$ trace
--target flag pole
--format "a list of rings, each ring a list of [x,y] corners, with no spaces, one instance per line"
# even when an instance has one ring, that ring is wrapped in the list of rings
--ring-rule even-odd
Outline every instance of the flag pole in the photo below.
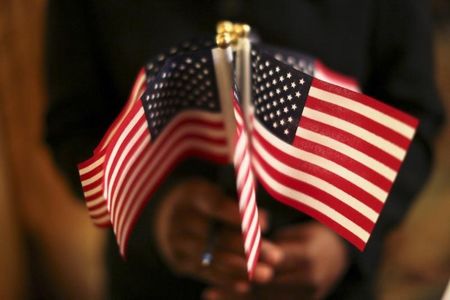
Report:
[[[232,22],[225,21],[218,24],[217,29],[216,42],[218,47],[212,49],[212,53],[219,96],[223,114],[224,116],[224,121],[227,137],[230,162],[233,161],[234,145],[234,138],[236,129],[234,119],[232,103],[232,92],[233,88],[232,77],[232,67],[233,57],[231,44],[232,40],[231,31],[233,28]]]
[[[251,74],[250,57],[251,45],[249,37],[251,29],[249,25],[245,24],[241,24],[237,23],[239,24],[234,24],[234,31],[238,38],[237,47],[236,63],[238,72],[237,76],[238,84],[240,90],[246,128],[249,134],[252,130],[251,126],[250,117],[252,113],[251,96]],[[249,139],[251,137],[251,133],[249,136]]]

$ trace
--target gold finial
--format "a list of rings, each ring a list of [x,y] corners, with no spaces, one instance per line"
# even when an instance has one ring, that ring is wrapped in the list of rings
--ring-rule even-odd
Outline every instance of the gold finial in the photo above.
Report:
[[[229,33],[233,32],[233,30],[234,26],[232,22],[228,21],[222,21],[217,24],[216,29],[217,34],[225,33]]]
[[[219,48],[227,48],[232,42],[232,38],[231,34],[227,32],[223,32],[216,35],[216,42]]]
[[[233,27],[233,32],[239,37],[237,38],[248,37],[249,34],[251,29],[249,25],[247,24],[239,23],[235,23]]]

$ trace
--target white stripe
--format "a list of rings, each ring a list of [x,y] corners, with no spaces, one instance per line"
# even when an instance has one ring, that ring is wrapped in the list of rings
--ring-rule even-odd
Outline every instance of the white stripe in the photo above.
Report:
[[[244,125],[243,120],[240,114],[236,108],[234,108],[234,113],[236,120],[236,121],[239,126],[243,126]]]
[[[106,208],[106,202],[104,198],[102,197],[104,196],[100,196],[92,200],[86,201],[86,204],[88,208],[94,207],[95,206],[101,203],[104,203]]]
[[[303,204],[317,211],[333,220],[351,232],[365,242],[369,239],[370,234],[361,227],[337,211],[318,200],[308,195],[285,186],[278,182],[267,173],[255,157],[253,159],[253,165],[258,174],[263,181],[278,193],[288,198]]]
[[[135,134],[129,141],[126,145],[122,152],[121,152],[118,160],[116,165],[114,166],[113,173],[109,179],[108,177],[108,181],[112,184],[109,185],[107,193],[108,197],[111,195],[111,191],[112,187],[113,186],[117,175],[126,157],[129,153],[131,149],[142,136],[144,134],[151,135],[147,132],[148,128],[146,120],[144,119],[141,126]]]
[[[86,198],[87,198],[97,193],[98,192],[102,191],[103,185],[101,182],[97,187],[96,185],[96,187],[84,192],[85,199]]]
[[[359,86],[355,83],[353,83],[345,81],[340,80],[338,77],[328,75],[328,73],[324,72],[320,69],[316,68],[314,71],[314,77],[315,77],[323,81],[325,81],[345,88],[356,92],[360,92],[360,90]]]
[[[364,178],[342,166],[319,155],[296,148],[280,140],[267,131],[259,122],[254,122],[257,129],[265,139],[281,151],[291,156],[328,170],[328,171],[337,175],[358,186],[372,195],[380,201],[384,203],[387,197],[387,192],[377,186]],[[283,143],[280,147],[280,143]]]
[[[111,154],[109,155],[105,170],[105,179],[104,185],[105,185],[104,195],[105,199],[109,199],[108,198],[107,192],[109,191],[109,183],[106,179],[111,177],[110,176],[110,172],[111,166],[114,160],[117,153],[123,142],[130,132],[138,122],[142,118],[144,117],[144,111],[142,107],[140,107],[139,111],[134,115],[132,119],[127,125],[121,133],[118,139],[114,145]]]
[[[243,159],[240,166],[239,165],[239,170],[244,169],[242,170],[246,170],[250,168],[250,159],[248,154],[246,151],[246,154]],[[237,188],[240,189],[243,183],[244,178],[243,178],[246,174],[246,172],[242,171],[243,172],[238,171],[237,178],[236,177]]]
[[[236,165],[240,159],[244,156],[244,153],[247,148],[247,140],[245,136],[243,136],[244,134],[244,132],[242,132],[237,141],[235,150],[234,155],[234,164]]]
[[[85,167],[81,169],[79,169],[79,174],[82,175],[83,175],[89,172],[102,164],[103,164],[104,160],[105,160],[105,156],[103,154],[99,159]]]
[[[279,172],[293,178],[311,185],[329,194],[335,198],[353,208],[360,213],[365,216],[373,222],[377,221],[378,213],[368,206],[344,191],[326,181],[311,174],[300,171],[285,164],[275,158],[263,148],[263,146],[254,138],[254,150],[261,155],[264,160],[272,167]]]
[[[214,138],[224,138],[225,134],[222,128],[206,128],[201,124],[190,124],[182,126],[177,130],[171,131],[177,126],[185,120],[191,118],[199,121],[216,122],[222,122],[221,116],[214,113],[209,113],[201,111],[187,111],[182,113],[181,113],[165,128],[163,133],[159,137],[152,146],[150,150],[145,156],[146,159],[152,155],[156,149],[159,149],[161,142],[167,142],[162,147],[159,151],[159,157],[169,152],[174,145],[172,145],[175,141],[184,135],[195,133],[201,133],[202,136]],[[127,188],[129,188],[129,184],[133,181],[138,172],[144,167],[143,162],[145,159],[141,159],[137,170],[132,178],[128,178]],[[116,220],[116,213],[112,204],[109,205],[112,207],[113,216],[112,221]],[[117,198],[115,196],[111,197],[109,202],[115,203]],[[119,203],[121,203],[123,196],[119,196]],[[117,190],[121,190],[121,185],[117,185]],[[165,137],[172,131],[170,138]],[[139,157],[140,152],[135,154]],[[112,193],[116,196],[116,191]],[[167,143],[170,139],[170,145]],[[154,160],[159,159],[155,157]]]
[[[84,187],[96,181],[102,177],[103,175],[103,170],[100,170],[96,175],[92,176],[85,180],[81,181],[81,185]]]
[[[102,206],[95,209],[89,209],[89,214],[91,217],[92,218],[96,219],[100,218],[97,216],[100,216],[106,213],[109,215],[109,212],[105,206]]]
[[[218,155],[228,156],[228,149],[222,145],[214,146],[209,142],[199,141],[201,140],[189,139],[191,140],[184,141],[175,148],[171,145],[169,145],[173,151],[169,152],[160,151],[160,155],[166,155],[161,164],[155,164],[147,165],[145,172],[134,186],[132,190],[128,193],[128,186],[123,194],[126,195],[129,200],[123,209],[118,209],[121,213],[117,221],[114,225],[121,251],[122,254],[125,247],[123,243],[130,229],[131,221],[135,218],[139,208],[144,201],[149,200],[145,198],[147,193],[153,188],[157,181],[162,175],[161,173],[166,172],[169,165],[173,163],[176,158],[182,153],[188,150],[208,150],[208,152]],[[145,183],[145,190],[139,194],[140,198],[138,200],[136,194]],[[152,175],[149,181],[148,179],[150,174]],[[159,161],[156,157],[154,161]],[[137,175],[137,172],[131,176]],[[128,183],[132,183],[131,179]]]
[[[382,112],[371,107],[351,99],[310,86],[309,96],[340,106],[355,112],[373,120],[374,121],[393,130],[409,139],[413,137],[415,130],[414,128]]]
[[[404,149],[389,141],[365,129],[347,121],[325,113],[306,107],[305,107],[303,111],[303,116],[307,117],[316,121],[338,128],[364,140],[369,143],[378,148],[393,156],[401,161],[404,157],[406,153]]]
[[[110,219],[108,215],[106,215],[100,219],[96,219],[94,218],[93,220],[94,224],[99,225],[109,225],[110,223]]]
[[[127,106],[125,113],[122,114],[122,118],[120,120],[116,125],[111,131],[101,149],[103,149],[108,146],[109,143],[119,127],[132,108],[134,103],[138,100],[145,90],[144,89],[141,93],[140,91],[144,82],[146,78],[146,76],[144,72],[136,81],[136,83],[133,88],[131,99],[130,98],[131,101],[126,104]]]
[[[252,179],[251,173],[248,173],[248,175],[245,181],[244,186],[242,190],[241,194],[243,198],[241,199],[249,199],[249,195],[252,189],[252,187],[254,187]],[[246,203],[243,203],[243,201],[239,201],[239,208],[242,210],[245,206]]]
[[[258,231],[253,244],[251,248],[250,254],[248,255],[247,264],[247,269],[248,271],[252,270],[253,266],[255,262],[256,254],[259,247],[259,246],[261,235],[260,231]]]
[[[241,226],[242,232],[246,232],[248,229],[250,220],[248,219],[251,217],[251,213],[256,205],[255,196],[255,190],[253,189],[252,188],[250,198],[248,202],[247,208],[245,210],[241,209],[241,215],[243,210],[242,222]]]
[[[129,172],[131,168],[135,163],[137,159],[139,159],[141,154],[151,141],[151,139],[149,135],[148,134],[138,147],[131,158],[127,160],[122,172],[120,175],[119,179],[112,191],[112,197],[108,198],[111,200],[108,203],[108,207],[111,212],[111,215],[115,216],[116,215],[113,204],[117,199],[117,194],[121,190],[123,183],[124,180],[129,177]]]
[[[253,216],[253,217],[250,222],[251,222],[249,230],[248,229],[247,234],[244,243],[244,249],[246,252],[247,254],[250,249],[251,244],[253,235],[256,233],[254,232],[259,230],[258,218],[257,217],[256,210],[255,213]]]
[[[395,179],[397,172],[379,161],[364,153],[348,145],[329,137],[309,130],[304,128],[299,128],[296,133],[297,136],[322,145],[337,151],[344,155],[353,159],[361,163],[392,182]]]

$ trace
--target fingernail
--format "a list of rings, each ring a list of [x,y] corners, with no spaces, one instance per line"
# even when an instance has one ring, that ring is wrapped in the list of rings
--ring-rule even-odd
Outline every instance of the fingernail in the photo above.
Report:
[[[203,292],[202,297],[203,299],[208,300],[214,300],[218,299],[218,294],[216,290],[210,290],[212,289],[208,290],[207,290]]]
[[[284,254],[283,253],[280,249],[274,247],[268,254],[267,252],[267,257],[271,264],[272,263],[274,265],[278,265],[283,259]]]
[[[247,283],[249,282],[242,281],[240,281],[236,283],[234,287],[236,291],[236,292],[241,293],[247,293],[249,291],[250,287],[251,286]]]
[[[269,281],[273,278],[274,273],[273,269],[267,266],[258,266],[255,271],[254,276],[254,281],[260,283],[265,283]]]

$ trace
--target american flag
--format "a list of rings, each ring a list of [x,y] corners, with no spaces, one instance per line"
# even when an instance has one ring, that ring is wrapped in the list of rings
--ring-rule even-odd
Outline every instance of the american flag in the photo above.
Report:
[[[252,51],[252,81],[254,113],[252,139],[252,163],[256,176],[263,186],[274,198],[315,218],[333,229],[361,250],[364,249],[394,181],[417,127],[417,120],[410,116],[367,96],[316,79],[281,62],[262,50],[255,47]]]
[[[91,216],[97,217],[97,223],[107,225],[110,221],[116,235],[121,254],[125,255],[129,235],[141,211],[161,182],[182,158],[195,156],[211,160],[218,163],[229,163],[228,143],[215,80],[215,72],[210,48],[204,48],[191,52],[179,54],[169,58],[160,58],[161,64],[150,63],[138,79],[132,97],[95,152],[93,157],[79,166],[79,170],[88,207],[98,207],[89,205],[94,196],[100,204],[98,215],[91,209]],[[146,80],[141,80],[142,75]]]

